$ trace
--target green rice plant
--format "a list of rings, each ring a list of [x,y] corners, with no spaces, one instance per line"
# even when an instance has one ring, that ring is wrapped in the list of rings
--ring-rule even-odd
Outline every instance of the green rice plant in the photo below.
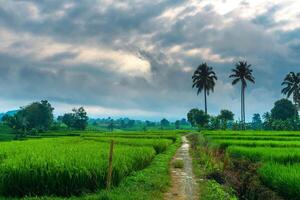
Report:
[[[247,140],[264,140],[281,141],[300,141],[300,137],[290,136],[280,136],[274,135],[276,136],[271,135],[265,136],[267,135],[258,135],[252,136],[254,135],[249,136],[245,135],[247,136],[242,135],[236,136],[226,135],[222,136],[218,135],[213,135],[215,136],[206,136],[207,139],[212,140]]]
[[[262,140],[258,141],[252,140],[235,140],[231,139],[233,140],[214,140],[210,142],[211,147],[216,148],[225,149],[229,146],[233,146],[231,145],[238,146],[255,147],[259,146],[272,147],[300,147],[300,141],[282,141]]]
[[[299,199],[300,195],[300,164],[286,165],[279,164],[275,163],[268,163],[258,170],[258,171],[264,183],[265,184],[273,189],[283,196],[285,199],[289,199],[294,200]]]
[[[228,130],[224,131],[203,131],[200,133],[206,136],[289,136],[300,137],[300,131],[252,131],[254,130],[246,131],[231,131]]]
[[[168,139],[151,139],[137,138],[133,138],[115,137],[83,137],[84,140],[89,140],[101,142],[111,142],[111,140],[114,140],[116,144],[128,145],[139,146],[152,146],[158,154],[166,150],[169,145],[173,143],[173,141]]]
[[[5,196],[46,195],[54,195],[63,196],[78,195],[84,192],[90,192],[106,187],[106,177],[108,166],[108,157],[109,143],[105,143],[89,140],[85,140],[79,137],[70,137],[68,138],[52,138],[10,142],[4,142],[0,143],[0,155],[1,159],[0,168],[0,193]],[[118,185],[122,179],[133,172],[144,168],[150,164],[155,155],[154,147],[148,146],[135,146],[116,144],[114,149],[112,181],[114,185]]]
[[[254,162],[258,162],[271,161],[282,163],[293,163],[300,162],[300,148],[292,148],[260,147],[251,147],[233,146],[229,146],[226,151],[228,155],[229,155],[234,158],[237,158],[248,159]]]

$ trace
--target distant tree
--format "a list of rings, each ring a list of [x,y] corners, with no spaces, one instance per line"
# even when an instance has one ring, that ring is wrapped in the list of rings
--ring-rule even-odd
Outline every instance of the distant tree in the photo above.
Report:
[[[110,132],[111,130],[111,133],[114,129],[114,121],[115,120],[111,119],[107,127]]]
[[[254,130],[258,130],[262,128],[262,121],[260,115],[261,114],[255,113],[252,118],[252,127]]]
[[[290,100],[286,99],[282,99],[277,101],[276,101],[274,106],[271,111],[271,116],[273,120],[282,120],[293,119],[298,118],[298,112],[296,107]]]
[[[88,119],[87,113],[83,107],[81,107],[77,109],[75,108],[72,110],[74,114],[75,117],[74,128],[78,130],[85,130],[87,126],[89,117]]]
[[[70,128],[72,128],[78,130],[85,130],[87,126],[89,117],[88,119],[87,113],[83,107],[81,107],[77,109],[76,108],[72,109],[72,113],[68,113],[64,114],[61,118],[62,122],[65,124]]]
[[[180,124],[183,125],[188,125],[188,123],[186,119],[184,118],[183,117],[180,121]]]
[[[208,96],[210,91],[214,92],[215,80],[217,80],[217,77],[212,67],[208,66],[207,63],[202,63],[202,64],[198,66],[192,77],[193,83],[193,88],[197,88],[197,96],[200,92],[204,91],[205,110],[206,115],[207,113],[207,94]]]
[[[222,122],[223,129],[227,129],[227,123],[228,121],[232,121],[234,118],[234,113],[228,110],[223,109],[223,111],[222,109],[218,117]]]
[[[4,122],[18,133],[23,132],[24,134],[29,133],[48,130],[51,126],[53,122],[53,111],[54,109],[48,101],[44,100],[40,101],[42,102],[34,102],[27,106],[23,107],[16,113],[12,116],[4,116]]]
[[[221,129],[221,125],[220,118],[218,117],[211,116],[209,120],[209,128],[212,130],[217,130]]]
[[[175,122],[175,128],[178,129],[180,128],[180,122],[181,121],[177,120]]]
[[[292,94],[293,96],[293,100],[298,109],[300,109],[300,73],[298,73],[290,72],[285,78],[282,84],[282,86],[286,86],[282,89],[282,93],[286,95],[288,99]]]
[[[250,67],[252,66],[245,61],[238,61],[240,62],[236,63],[234,70],[233,68],[232,71],[233,73],[228,77],[233,78],[232,85],[236,85],[239,82],[241,82],[241,120],[243,124],[243,127],[245,124],[245,90],[247,86],[247,81],[249,81],[253,83],[255,83],[255,79],[252,74],[252,70],[253,71]]]
[[[198,110],[194,116],[194,120],[195,122],[198,126],[203,128],[204,126],[208,124],[209,120],[209,115],[207,114],[202,110]]]
[[[197,125],[197,123],[195,121],[195,117],[196,113],[200,110],[196,108],[194,108],[190,110],[187,115],[187,118],[189,122],[193,127]]]
[[[133,127],[135,124],[135,120],[129,120],[127,124],[128,127]]]
[[[164,126],[165,127],[169,126],[170,122],[169,124],[169,121],[164,118],[163,118],[160,123],[161,125],[162,130]]]
[[[267,112],[263,114],[263,120],[264,118],[263,127],[265,130],[272,130],[272,118],[270,112]]]
[[[54,109],[51,105],[47,100],[43,100],[40,102],[34,102],[31,104],[27,106],[22,109],[23,114],[26,118],[27,122],[27,129],[30,130],[34,129],[41,130],[48,130],[53,122],[53,111]]]
[[[72,128],[74,127],[75,119],[75,115],[72,113],[68,113],[64,114],[61,118],[61,121],[66,125],[67,125],[68,128]]]
[[[21,110],[12,116],[6,115],[2,118],[2,121],[8,125],[8,126],[14,130],[16,134],[26,135],[28,130],[28,122],[26,118],[25,114],[23,110]]]

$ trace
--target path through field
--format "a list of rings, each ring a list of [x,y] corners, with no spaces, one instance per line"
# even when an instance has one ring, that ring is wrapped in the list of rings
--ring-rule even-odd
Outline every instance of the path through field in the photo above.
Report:
[[[171,187],[167,193],[166,192],[164,200],[194,200],[199,199],[198,194],[198,188],[196,180],[192,170],[192,159],[190,155],[189,154],[189,149],[190,145],[188,140],[187,140],[186,136],[182,136],[182,145],[177,151],[173,159],[173,161],[177,159],[182,160],[183,160],[184,166],[182,169],[178,168],[174,168],[173,164],[169,167],[171,167],[170,172],[171,170],[172,183]]]

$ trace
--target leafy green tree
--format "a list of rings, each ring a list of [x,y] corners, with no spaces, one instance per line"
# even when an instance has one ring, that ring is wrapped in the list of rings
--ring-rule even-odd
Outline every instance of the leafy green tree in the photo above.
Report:
[[[290,100],[286,99],[282,99],[277,101],[276,101],[274,106],[271,111],[271,116],[273,120],[281,120],[294,119],[298,118],[298,112],[296,107]]]
[[[234,120],[234,114],[233,112],[229,110],[224,109],[222,110],[221,110],[219,115],[218,117],[222,122],[222,127],[223,129],[227,129],[227,122],[230,121]]]
[[[25,114],[23,110],[21,110],[12,116],[6,115],[2,118],[2,121],[8,125],[11,128],[18,134],[25,135],[27,134],[28,126],[28,122],[26,118]]]
[[[217,115],[217,117],[211,116],[209,122],[209,128],[212,130],[217,130],[221,129],[221,124],[220,119]]]
[[[262,121],[260,115],[261,114],[255,113],[252,118],[252,129],[256,130],[260,130],[262,127]]]
[[[89,117],[88,119],[87,113],[83,107],[81,107],[77,109],[75,108],[72,110],[74,114],[75,118],[74,124],[74,128],[78,130],[85,130],[87,126]]]
[[[285,78],[283,82],[282,81],[282,86],[285,86],[282,90],[281,92],[287,96],[288,99],[292,94],[293,96],[293,100],[298,109],[300,109],[300,73],[298,73],[290,72]]]
[[[180,122],[181,121],[177,120],[175,122],[175,128],[178,129],[180,128]]]
[[[250,67],[252,66],[245,61],[238,61],[240,62],[236,63],[234,70],[233,68],[232,71],[233,72],[229,77],[229,78],[233,78],[232,85],[236,85],[239,82],[241,82],[241,120],[244,126],[245,123],[245,90],[247,86],[247,81],[249,81],[253,83],[255,83],[255,79],[252,74],[253,70]]]
[[[17,132],[22,132],[25,134],[28,132],[34,133],[32,132],[43,131],[48,130],[51,126],[53,122],[53,111],[54,109],[48,101],[44,100],[40,101],[42,102],[34,102],[29,105],[22,108],[14,115],[12,116],[5,116],[4,119],[7,124],[13,129]]]
[[[111,130],[111,133],[114,129],[115,125],[114,126],[114,121],[115,120],[111,119],[107,127],[110,132]]]
[[[209,120],[209,115],[207,114],[202,110],[198,110],[194,116],[194,120],[197,125],[203,128],[204,126],[208,124]]]
[[[77,109],[76,108],[72,109],[72,113],[68,113],[64,114],[61,118],[62,122],[65,124],[70,128],[72,128],[78,130],[85,130],[87,126],[89,117],[88,119],[87,113],[83,107],[81,107]]]
[[[30,130],[34,129],[39,130],[48,130],[53,122],[53,112],[54,108],[51,105],[47,100],[43,100],[40,102],[34,102],[31,104],[27,106],[22,109],[22,112],[24,112],[24,115],[27,121],[27,129]]]
[[[195,88],[194,87],[198,89],[197,92],[197,96],[200,92],[204,91],[205,110],[206,115],[207,113],[207,95],[209,95],[210,91],[214,92],[215,80],[217,80],[217,77],[212,67],[208,66],[207,63],[202,63],[202,64],[198,66],[192,77],[193,82],[193,86],[191,87]]]
[[[161,125],[162,130],[163,128],[164,127],[168,127],[170,123],[167,119],[163,118],[160,123]]]
[[[272,130],[272,118],[270,112],[267,112],[263,114],[263,120],[264,118],[263,127],[265,130]]]
[[[188,122],[189,122],[194,128],[197,124],[194,119],[196,118],[194,117],[199,110],[200,109],[194,108],[190,110],[187,115]]]
[[[67,113],[65,114],[60,118],[62,122],[66,125],[67,125],[68,128],[73,128],[74,126],[75,121],[75,117],[74,113]]]

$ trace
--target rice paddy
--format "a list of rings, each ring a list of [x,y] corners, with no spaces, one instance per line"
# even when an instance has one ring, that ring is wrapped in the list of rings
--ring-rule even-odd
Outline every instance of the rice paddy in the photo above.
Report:
[[[67,197],[101,190],[106,188],[109,148],[112,139],[115,143],[113,158],[113,165],[112,182],[113,186],[117,187],[125,177],[129,176],[134,172],[141,170],[149,166],[156,155],[163,153],[168,147],[174,143],[174,134],[159,134],[147,134],[147,138],[142,133],[138,134],[132,134],[128,133],[129,138],[125,138],[126,134],[115,134],[111,136],[99,134],[86,135],[69,137],[60,137],[32,139],[22,141],[0,142],[0,195],[7,197],[42,196],[58,196]]]
[[[210,148],[223,150],[230,158],[239,159],[244,159],[261,164],[261,167],[257,171],[263,183],[278,193],[283,197],[287,199],[299,199],[300,193],[299,182],[300,184],[300,132],[252,131],[204,131],[202,132]]]

